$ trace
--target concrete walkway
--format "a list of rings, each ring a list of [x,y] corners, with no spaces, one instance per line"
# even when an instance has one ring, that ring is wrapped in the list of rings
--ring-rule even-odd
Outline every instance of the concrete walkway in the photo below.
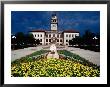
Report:
[[[64,48],[60,48],[60,50],[67,50],[80,56],[86,59],[87,60],[88,60],[93,63],[99,65],[100,65],[100,52],[96,52],[82,49],[78,48],[71,47],[68,47]],[[11,61],[13,61],[17,59],[21,59],[20,58],[33,53],[33,52],[38,51],[44,48],[42,47],[44,46],[39,46],[37,47],[31,47],[17,50],[11,51]],[[47,48],[43,50],[47,50],[48,49],[49,51],[49,48]]]
[[[72,47],[67,47],[66,49],[71,52],[77,54],[82,57],[86,59],[87,60],[88,60],[93,63],[99,65],[100,65],[100,52],[96,52],[88,50],[86,50],[78,48]]]
[[[14,50],[11,51],[11,61],[13,61],[17,59],[20,59],[21,57],[25,57],[25,56],[33,53],[33,52],[41,50],[43,48],[40,46],[36,47],[31,47],[22,49]]]

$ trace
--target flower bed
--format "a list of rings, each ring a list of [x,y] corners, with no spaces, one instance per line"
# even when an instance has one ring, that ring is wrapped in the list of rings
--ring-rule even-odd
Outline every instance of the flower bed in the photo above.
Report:
[[[98,65],[94,64],[91,62],[83,58],[76,54],[70,52],[66,50],[58,50],[58,52],[61,58],[66,59],[67,59],[81,63],[81,64],[89,66],[94,68],[98,68],[99,70],[100,66],[96,66]]]
[[[86,66],[78,62],[72,61],[71,60],[57,59],[49,58],[51,59],[40,59],[36,61],[22,63],[18,65],[19,64],[16,64],[12,65],[11,69],[11,73],[12,77],[98,77],[100,76],[100,72],[99,69],[95,69],[92,67]]]
[[[65,50],[59,50],[58,52],[60,56],[60,59],[46,58],[47,52],[49,52],[45,50],[41,50],[39,51],[38,51],[32,54],[22,58],[14,61],[14,62],[11,63],[11,76],[14,77],[99,77],[100,75],[100,68],[96,65],[95,65],[92,63],[88,61],[83,58],[82,58],[78,55],[77,55]]]

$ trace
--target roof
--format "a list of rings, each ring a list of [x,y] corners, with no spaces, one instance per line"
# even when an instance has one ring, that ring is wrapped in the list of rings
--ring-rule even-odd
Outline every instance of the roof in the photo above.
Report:
[[[45,30],[31,30],[33,31],[28,31],[31,32],[45,32]]]
[[[72,30],[65,30],[61,33],[79,33],[79,31],[71,29]],[[31,31],[28,32],[53,32],[51,31],[39,30],[33,30]],[[60,31],[59,31],[60,33],[62,32]]]
[[[62,33],[62,31],[54,31],[48,30],[50,31],[46,31],[44,32],[51,33]]]
[[[72,30],[64,30],[63,33],[79,33],[79,31],[71,29]]]

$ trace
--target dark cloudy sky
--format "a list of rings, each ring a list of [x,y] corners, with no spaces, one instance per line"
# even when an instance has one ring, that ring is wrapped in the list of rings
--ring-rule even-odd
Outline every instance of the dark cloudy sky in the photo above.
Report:
[[[58,18],[58,30],[62,31],[65,30],[70,29],[68,30],[72,29],[77,30],[82,34],[86,31],[85,30],[89,29],[91,32],[98,33],[100,32],[100,12],[98,11],[58,11],[56,12],[55,12]],[[14,34],[18,32],[22,32],[27,33],[31,30],[41,29],[44,30],[50,30],[50,26],[51,16],[54,12],[48,11],[12,11],[11,14],[11,33]]]

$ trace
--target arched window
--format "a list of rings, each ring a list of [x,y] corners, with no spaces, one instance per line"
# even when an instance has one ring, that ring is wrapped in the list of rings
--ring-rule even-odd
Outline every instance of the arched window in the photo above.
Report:
[[[62,42],[62,39],[60,39],[60,42]]]
[[[49,42],[51,42],[51,39],[49,39]]]
[[[48,39],[46,39],[46,42],[48,42]]]
[[[49,37],[51,37],[51,34],[49,34]]]
[[[36,38],[36,33],[35,36]]]
[[[71,37],[71,34],[68,36]]]
[[[68,42],[68,40],[65,41]]]

